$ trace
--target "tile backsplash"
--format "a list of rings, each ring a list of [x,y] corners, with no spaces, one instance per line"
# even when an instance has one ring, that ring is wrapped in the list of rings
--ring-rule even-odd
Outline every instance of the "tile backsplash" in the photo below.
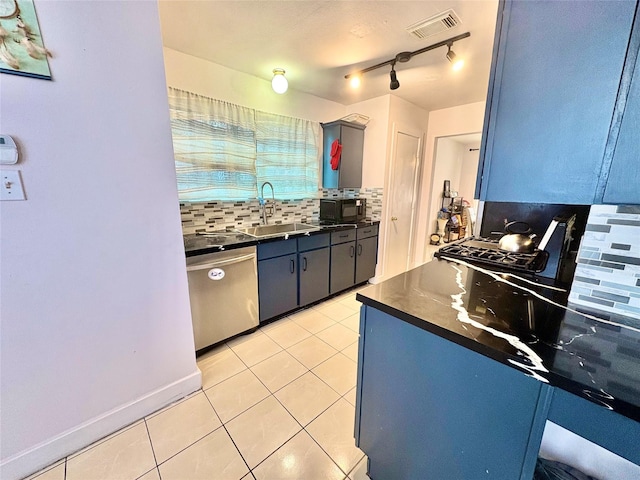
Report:
[[[586,228],[581,244],[569,299],[573,303],[602,311],[630,317],[634,324],[640,325],[640,206],[593,205],[590,210]]]
[[[256,226],[262,223],[261,209],[257,199],[253,200],[241,201],[180,202],[180,206],[183,234],[191,234],[199,232],[209,232],[244,227]],[[277,200],[274,215],[268,219],[270,223],[311,222],[319,222],[319,198],[336,197],[340,196],[349,197],[361,197],[367,199],[367,218],[374,220],[380,220],[382,209],[383,188],[364,188],[362,189],[320,189],[318,198],[295,200]]]

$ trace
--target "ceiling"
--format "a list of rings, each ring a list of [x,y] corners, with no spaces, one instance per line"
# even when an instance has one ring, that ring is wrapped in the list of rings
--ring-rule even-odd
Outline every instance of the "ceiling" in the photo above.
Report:
[[[159,0],[159,6],[164,46],[242,72],[267,80],[272,79],[272,70],[277,67],[285,68],[290,88],[347,105],[390,93],[429,111],[485,100],[487,89],[498,0],[412,1],[319,1],[313,0],[277,1]],[[457,55],[465,58],[465,68],[454,73],[445,57],[447,50],[445,46],[414,56],[409,62],[395,65],[400,88],[391,92],[389,88],[389,66],[365,73],[360,89],[353,90],[344,75],[391,59],[401,52],[417,50],[465,32],[472,35],[455,43],[453,49]],[[462,23],[450,29],[419,40],[406,31],[407,27],[452,8]]]

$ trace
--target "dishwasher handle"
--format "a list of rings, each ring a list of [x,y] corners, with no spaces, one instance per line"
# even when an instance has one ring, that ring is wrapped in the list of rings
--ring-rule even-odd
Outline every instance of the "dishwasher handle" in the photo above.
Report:
[[[226,266],[254,259],[257,255],[253,253],[246,255],[240,256],[218,261],[209,262],[205,263],[192,265],[187,267],[187,272],[208,269],[216,267]]]

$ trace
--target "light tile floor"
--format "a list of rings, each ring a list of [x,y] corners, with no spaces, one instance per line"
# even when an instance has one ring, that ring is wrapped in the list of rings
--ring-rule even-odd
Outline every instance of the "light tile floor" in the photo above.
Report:
[[[353,436],[359,316],[360,303],[355,300],[356,289],[312,307],[298,312],[263,327],[251,334],[236,338],[198,358],[198,364],[203,376],[202,389],[175,403],[142,419],[29,477],[38,480],[212,480],[269,480],[292,479],[317,480],[366,480],[366,457],[355,445]]]

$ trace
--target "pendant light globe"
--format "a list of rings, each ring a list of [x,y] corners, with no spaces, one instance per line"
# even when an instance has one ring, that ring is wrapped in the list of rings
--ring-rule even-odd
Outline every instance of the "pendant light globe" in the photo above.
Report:
[[[279,94],[283,94],[287,91],[288,87],[288,82],[285,76],[285,69],[277,68],[273,70],[272,88],[275,92]]]

